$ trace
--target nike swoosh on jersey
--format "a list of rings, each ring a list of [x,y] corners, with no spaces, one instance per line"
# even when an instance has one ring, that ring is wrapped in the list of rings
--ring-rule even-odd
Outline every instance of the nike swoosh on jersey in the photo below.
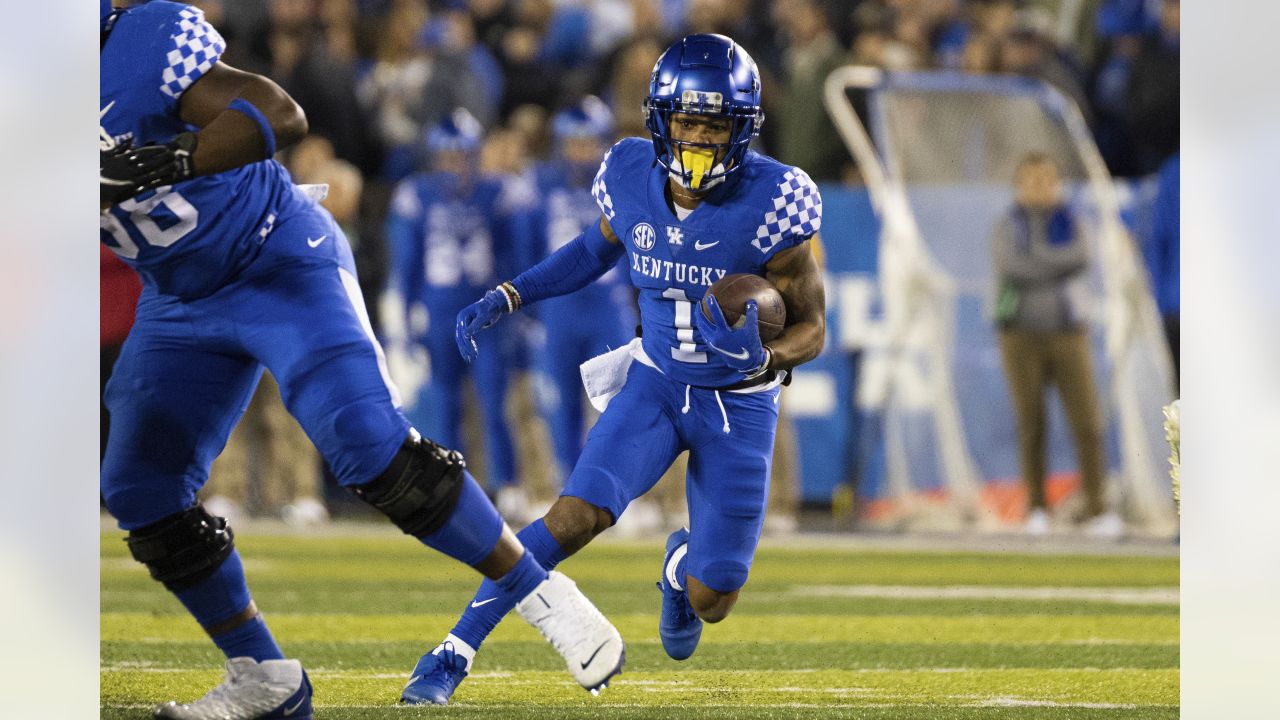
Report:
[[[605,645],[609,644],[609,640],[606,640],[598,647],[596,649],[587,660],[580,663],[582,669],[586,669],[588,667]]]
[[[496,597],[489,598],[482,601],[474,601],[470,604],[472,608],[477,608],[494,601],[498,598]]]
[[[694,245],[695,250],[703,250],[711,247],[716,245],[721,241],[717,240],[706,244],[701,243],[701,241],[696,241]]]
[[[307,698],[305,692],[300,699],[290,708],[286,708],[282,711],[284,716],[289,716],[296,712],[303,703]]]
[[[318,247],[327,237],[327,235],[324,235],[319,238],[314,240],[310,238],[307,239],[307,244],[312,248]]]
[[[717,347],[709,343],[708,344],[709,346],[716,350],[716,351],[733,358],[742,360],[746,360],[750,358],[750,353],[745,348],[739,353],[730,352],[726,350]]]

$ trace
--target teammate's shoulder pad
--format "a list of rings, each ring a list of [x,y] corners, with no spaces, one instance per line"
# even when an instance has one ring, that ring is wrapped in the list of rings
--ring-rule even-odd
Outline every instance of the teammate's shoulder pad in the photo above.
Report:
[[[175,101],[197,80],[212,68],[226,49],[225,39],[205,20],[203,11],[193,6],[167,0],[154,0],[131,9],[136,19],[157,28],[169,36],[161,61],[163,65],[160,81],[160,91]]]
[[[764,213],[751,244],[766,255],[780,246],[785,247],[798,244],[819,231],[822,217],[822,202],[820,193],[816,185],[804,170],[784,164],[766,156],[758,155],[759,161],[754,164],[750,178],[757,189],[752,193],[762,201]]]

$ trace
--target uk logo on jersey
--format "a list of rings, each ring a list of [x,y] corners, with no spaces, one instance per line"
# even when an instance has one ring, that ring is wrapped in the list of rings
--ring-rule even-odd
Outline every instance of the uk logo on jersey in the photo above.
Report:
[[[683,246],[683,236],[681,228],[668,226],[666,229],[667,233],[667,239],[670,246]]]
[[[633,230],[633,242],[636,247],[643,251],[648,251],[653,248],[656,240],[656,231],[650,224],[642,222],[635,226]]]

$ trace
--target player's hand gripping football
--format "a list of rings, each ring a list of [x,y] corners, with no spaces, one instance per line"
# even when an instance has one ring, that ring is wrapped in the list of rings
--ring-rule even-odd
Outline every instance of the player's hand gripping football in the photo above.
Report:
[[[131,141],[122,142],[109,149],[100,150],[100,201],[104,204],[116,204],[147,190],[189,179],[195,175],[193,159],[196,143],[195,134],[182,132],[167,144],[134,147]]]
[[[692,313],[700,333],[709,346],[723,357],[726,364],[750,377],[760,374],[768,357],[759,336],[758,307],[755,300],[748,300],[745,304],[742,327],[735,329],[728,324],[715,296],[708,294],[704,301],[710,319],[700,310]]]
[[[478,355],[478,348],[475,342],[475,337],[482,330],[494,326],[510,309],[507,297],[503,291],[495,288],[486,293],[480,300],[464,308],[457,316],[455,331],[455,339],[461,355],[469,363],[474,361]]]

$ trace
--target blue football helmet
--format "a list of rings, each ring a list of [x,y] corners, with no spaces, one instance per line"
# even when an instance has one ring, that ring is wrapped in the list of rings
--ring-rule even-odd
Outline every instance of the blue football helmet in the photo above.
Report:
[[[717,184],[740,168],[749,143],[759,133],[764,121],[764,113],[760,105],[761,89],[760,75],[755,62],[745,50],[730,38],[716,34],[692,34],[671,45],[656,62],[644,106],[646,126],[651,135],[658,162],[684,186],[704,190]],[[729,143],[715,144],[673,141],[671,134],[671,117],[673,113],[721,116],[730,119],[731,133]],[[684,167],[680,159],[682,152],[694,148],[713,151],[717,162],[694,183],[694,170]]]
[[[551,125],[553,138],[557,144],[571,138],[591,138],[603,143],[610,142],[614,129],[614,117],[607,105],[597,97],[588,95],[578,102],[560,111],[553,117]]]
[[[425,139],[426,150],[433,155],[440,152],[456,152],[473,153],[479,150],[483,135],[483,128],[477,119],[464,108],[458,107],[429,129]]]

